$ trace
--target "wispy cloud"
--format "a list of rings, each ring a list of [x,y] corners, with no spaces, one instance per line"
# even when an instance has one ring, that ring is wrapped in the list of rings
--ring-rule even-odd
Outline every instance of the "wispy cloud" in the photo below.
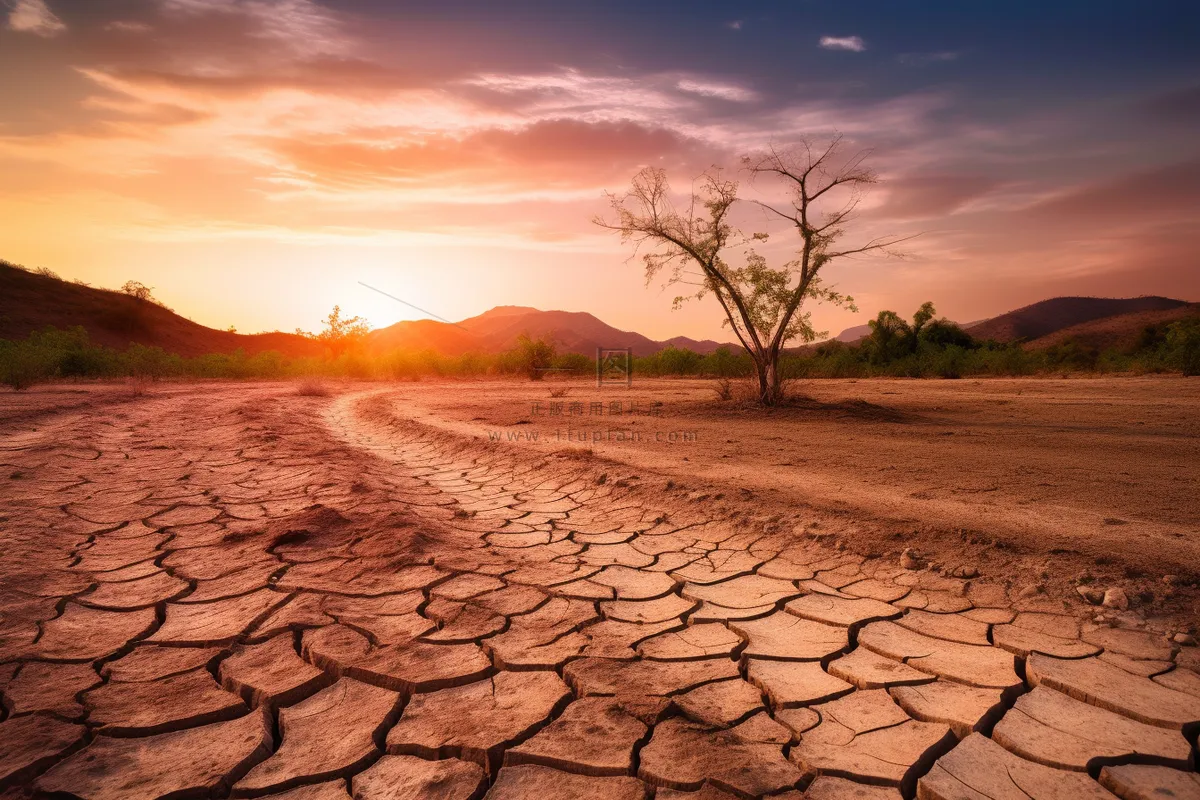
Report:
[[[736,102],[748,102],[757,98],[757,94],[752,90],[730,83],[721,83],[707,82],[685,79],[678,82],[677,88],[685,92]]]
[[[312,0],[160,0],[163,10],[170,14],[201,17],[207,15],[219,14],[240,16],[254,25],[256,37],[286,44],[297,54],[310,56],[321,54],[346,55],[352,48],[352,42],[342,33],[337,15]]]
[[[858,36],[839,37],[829,36],[822,36],[819,41],[819,46],[824,49],[833,50],[839,50],[857,52],[862,52],[866,50],[866,46],[864,40]]]
[[[1200,116],[1200,86],[1186,82],[1142,84],[1108,105],[1066,99],[1013,116],[977,104],[971,69],[946,86],[944,71],[997,58],[949,29],[944,40],[902,55],[862,36],[817,36],[820,48],[841,53],[782,67],[752,48],[735,60],[680,61],[666,51],[622,58],[618,70],[607,56],[611,43],[580,34],[578,60],[562,61],[561,42],[541,53],[545,32],[464,29],[456,15],[413,15],[382,10],[387,4],[291,0],[126,0],[114,15],[66,13],[89,0],[0,0],[0,39],[12,29],[58,38],[0,50],[0,71],[20,69],[31,47],[55,69],[39,69],[38,88],[0,124],[0,217],[9,222],[5,246],[28,262],[58,247],[65,226],[83,264],[108,243],[168,264],[210,245],[247,253],[239,263],[255,264],[263,252],[283,271],[308,247],[352,247],[360,253],[442,248],[466,265],[497,248],[513,252],[512,263],[554,263],[555,253],[581,254],[598,265],[618,257],[618,244],[589,225],[604,189],[618,189],[643,165],[664,167],[679,190],[709,165],[735,165],[734,154],[840,131],[855,148],[869,148],[884,183],[865,200],[857,233],[867,236],[932,231],[915,249],[921,267],[879,276],[846,272],[846,288],[873,287],[877,303],[905,307],[933,297],[956,317],[977,318],[1045,296],[1050,275],[1058,292],[1200,292],[1200,273],[1186,271],[1196,248],[1197,154],[1190,127]],[[704,18],[707,33],[733,44],[763,22],[731,18],[727,9]],[[877,56],[905,74],[876,85],[845,67]],[[597,298],[593,310],[626,308],[623,300]],[[748,209],[743,226],[767,224]],[[1083,283],[1100,274],[1113,276],[1108,284]],[[170,284],[147,266],[145,276]]]
[[[130,33],[148,33],[152,31],[153,27],[145,22],[134,20],[116,20],[105,25],[103,30]]]
[[[11,3],[11,10],[8,20],[8,26],[12,31],[24,32],[47,38],[55,36],[67,30],[67,26],[51,11],[44,0],[16,0]]]

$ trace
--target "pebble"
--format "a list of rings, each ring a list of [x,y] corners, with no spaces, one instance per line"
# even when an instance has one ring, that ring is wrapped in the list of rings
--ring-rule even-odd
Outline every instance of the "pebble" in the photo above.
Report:
[[[1122,589],[1113,587],[1105,591],[1103,596],[1102,603],[1105,607],[1114,608],[1121,610],[1126,610],[1129,606],[1129,601],[1127,596]]]
[[[1081,585],[1076,587],[1077,592],[1084,600],[1093,605],[1100,605],[1104,599],[1104,593],[1100,590]]]
[[[918,570],[923,568],[924,564],[924,560],[911,548],[905,548],[900,556],[899,563],[902,568],[908,570]]]
[[[1172,637],[1172,641],[1178,644],[1186,646],[1196,646],[1197,642],[1196,638],[1192,635],[1184,632],[1179,632]]]

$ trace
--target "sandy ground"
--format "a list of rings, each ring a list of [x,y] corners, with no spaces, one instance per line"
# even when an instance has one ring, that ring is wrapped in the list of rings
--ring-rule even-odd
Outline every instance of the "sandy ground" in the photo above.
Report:
[[[943,563],[967,560],[1017,581],[1046,572],[1051,583],[1090,571],[1100,582],[1128,581],[1136,591],[1172,594],[1161,578],[1174,574],[1185,584],[1200,576],[1200,381],[1157,376],[1136,378],[961,380],[826,380],[795,387],[809,398],[784,409],[765,411],[738,402],[718,402],[711,380],[639,380],[630,388],[597,387],[592,383],[415,383],[402,387],[411,414],[424,423],[483,439],[502,438],[491,446],[539,448],[548,451],[584,446],[639,473],[654,473],[684,488],[750,501],[760,508],[802,508],[818,514],[812,522],[859,550],[887,552],[910,546]],[[622,416],[608,414],[614,400],[622,404]]]

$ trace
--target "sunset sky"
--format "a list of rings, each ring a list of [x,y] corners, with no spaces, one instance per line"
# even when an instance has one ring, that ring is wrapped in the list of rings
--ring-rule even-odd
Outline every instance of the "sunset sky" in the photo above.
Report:
[[[681,190],[710,164],[736,169],[740,153],[841,130],[854,147],[869,148],[882,181],[864,201],[856,235],[920,233],[905,259],[833,263],[827,278],[857,298],[860,314],[818,309],[815,322],[835,333],[888,307],[908,315],[925,299],[959,321],[981,319],[1055,294],[1200,298],[1200,2],[814,2],[418,2],[355,0],[0,0],[0,257],[111,288],[137,278],[174,309],[206,325],[243,331],[314,329],[334,302],[380,326],[423,315],[358,285],[365,281],[453,321],[504,303],[592,312],[611,324],[659,338],[675,335],[728,339],[713,300],[671,313],[673,290],[645,282],[627,247],[589,221],[643,164],[663,166]],[[771,254],[783,258],[793,241],[774,225]],[[766,223],[749,208],[738,219],[751,231]]]

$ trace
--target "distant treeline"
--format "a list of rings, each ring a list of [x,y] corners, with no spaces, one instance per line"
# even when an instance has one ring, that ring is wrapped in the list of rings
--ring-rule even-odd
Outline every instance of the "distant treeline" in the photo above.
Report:
[[[91,343],[83,327],[64,330],[48,328],[19,341],[0,340],[0,382],[18,389],[51,379],[120,378],[270,379],[317,376],[385,380],[411,380],[427,377],[527,376],[533,379],[594,375],[595,360],[579,353],[558,353],[552,341],[521,336],[513,350],[498,354],[441,355],[435,352],[398,351],[372,356],[359,351],[327,352],[325,357],[290,358],[273,351],[251,355],[241,352],[184,357],[154,347],[132,344],[123,351]],[[977,340],[951,322],[932,319],[932,305],[925,304],[910,324],[891,312],[881,312],[868,336],[855,344],[832,341],[783,356],[780,369],[788,379],[880,377],[955,378],[970,376],[1015,376],[1072,372],[1178,372],[1200,376],[1200,319],[1186,319],[1163,326],[1148,326],[1132,348],[1100,350],[1070,341],[1042,349],[1027,350],[1019,344]],[[753,366],[747,354],[722,348],[708,355],[669,347],[657,353],[633,359],[634,375],[736,378],[752,375]]]
[[[1040,349],[1026,349],[1022,344],[977,340],[953,322],[934,318],[933,304],[925,303],[909,323],[890,311],[883,311],[870,324],[870,334],[852,345],[835,340],[781,356],[780,371],[788,379],[891,377],[934,378],[958,378],[966,376],[1015,376],[1070,372],[1127,372],[1138,373],[1181,372],[1186,375],[1200,375],[1200,318],[1182,320],[1166,325],[1145,327],[1131,348],[1102,350],[1073,340]],[[669,349],[634,361],[634,372],[639,374],[738,377],[751,375],[754,367],[746,354],[720,350],[707,356],[684,350]]]
[[[48,327],[22,340],[0,340],[0,383],[19,389],[52,379],[92,378],[189,379],[275,379],[297,377],[338,377],[362,379],[416,379],[429,376],[457,377],[523,375],[539,379],[554,373],[593,375],[595,359],[573,353],[558,354],[551,343],[522,336],[516,348],[501,354],[467,354],[451,357],[432,351],[417,352],[397,351],[381,355],[368,355],[362,352],[329,350],[324,357],[288,357],[274,350],[250,355],[241,350],[226,354],[217,353],[186,357],[164,351],[161,347],[131,344],[123,351],[90,342],[86,330],[79,326],[64,330]]]

